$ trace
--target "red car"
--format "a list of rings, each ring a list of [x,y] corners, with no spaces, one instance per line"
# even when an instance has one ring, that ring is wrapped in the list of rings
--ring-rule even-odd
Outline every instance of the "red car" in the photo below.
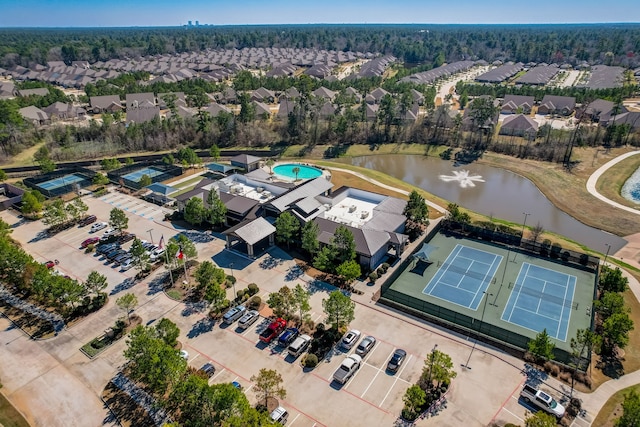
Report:
[[[50,260],[44,263],[44,265],[49,269],[51,269],[55,267],[56,263],[53,261]]]
[[[100,238],[98,237],[90,237],[82,242],[81,244],[81,248],[85,248],[89,246],[90,245],[95,244],[100,241]]]
[[[262,342],[269,343],[281,333],[285,329],[287,324],[285,320],[281,318],[278,318],[268,326],[260,335],[260,339]]]

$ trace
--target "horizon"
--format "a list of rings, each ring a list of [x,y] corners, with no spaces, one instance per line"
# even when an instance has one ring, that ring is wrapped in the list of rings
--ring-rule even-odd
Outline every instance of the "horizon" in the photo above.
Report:
[[[620,0],[609,7],[602,9],[602,3],[595,0],[570,0],[560,3],[550,0],[540,0],[535,5],[521,4],[506,5],[496,0],[459,0],[445,5],[433,0],[403,0],[392,3],[382,0],[353,0],[349,2],[337,0],[327,0],[321,5],[301,3],[291,0],[277,0],[267,3],[256,0],[246,0],[238,4],[217,0],[185,0],[179,3],[169,0],[113,0],[106,2],[87,3],[80,0],[23,0],[16,2],[9,0],[0,0],[3,11],[0,21],[0,28],[93,28],[178,27],[185,26],[190,21],[194,24],[198,21],[201,26],[306,25],[535,25],[608,24],[637,24],[640,16],[640,3],[629,0]]]

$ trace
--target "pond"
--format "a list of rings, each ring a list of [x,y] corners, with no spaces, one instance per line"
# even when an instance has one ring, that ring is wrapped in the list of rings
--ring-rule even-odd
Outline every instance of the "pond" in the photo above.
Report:
[[[640,204],[640,168],[638,168],[627,180],[624,184],[621,190],[621,195],[628,200]]]
[[[458,165],[438,158],[412,155],[376,155],[341,159],[342,162],[382,172],[421,188],[435,195],[481,214],[522,224],[527,214],[526,224],[532,226],[539,223],[544,229],[560,234],[600,252],[605,252],[607,244],[611,245],[612,254],[628,243],[620,237],[588,226],[565,213],[550,202],[530,180],[506,170],[485,165],[476,164]]]

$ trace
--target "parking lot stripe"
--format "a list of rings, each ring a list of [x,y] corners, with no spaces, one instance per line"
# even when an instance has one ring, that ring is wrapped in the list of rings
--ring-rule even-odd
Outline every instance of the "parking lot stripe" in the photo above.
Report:
[[[526,380],[527,377],[525,376],[503,403],[496,413],[494,415],[490,423],[491,424],[493,423],[498,415],[501,411],[503,409],[504,409],[507,403],[510,399],[522,385]]]
[[[212,380],[214,380],[227,369],[223,367],[219,372],[212,377]],[[238,376],[235,377],[233,381],[236,381],[238,377]]]
[[[299,412],[294,419],[288,424],[291,425],[299,418],[300,414]]]
[[[396,384],[398,380],[401,380],[400,376],[408,364],[411,359],[413,355],[410,354],[408,359],[407,360],[403,365],[401,369],[396,375],[396,377],[392,385],[387,392],[384,397],[379,406],[381,407],[384,403],[393,388]]]
[[[371,402],[356,395],[348,390],[344,387],[342,387],[341,391],[345,391],[344,392],[349,394],[359,400],[385,413],[390,414],[392,414]],[[314,372],[310,374],[317,378],[330,384],[332,383],[332,377],[328,380],[325,379]]]
[[[525,420],[517,415],[510,411],[506,408],[502,408],[502,409],[510,414],[516,418],[521,422],[524,422]]]

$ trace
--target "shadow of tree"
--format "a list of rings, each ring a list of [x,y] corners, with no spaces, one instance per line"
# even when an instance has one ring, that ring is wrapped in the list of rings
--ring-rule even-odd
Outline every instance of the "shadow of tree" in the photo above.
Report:
[[[207,301],[185,301],[185,307],[180,314],[184,317],[187,317],[191,315],[201,313],[207,309],[208,305]]]
[[[212,331],[216,323],[216,320],[211,318],[207,316],[206,318],[201,319],[194,324],[191,329],[187,334],[187,338],[195,338],[205,333]]]
[[[290,268],[287,272],[285,276],[285,281],[292,281],[296,280],[301,277],[304,273],[304,269],[300,266],[299,265],[295,265]]]
[[[114,295],[120,292],[127,290],[131,288],[135,285],[135,279],[133,278],[128,278],[119,284],[111,291],[109,295]]]
[[[149,283],[149,289],[146,295],[154,295],[164,290],[169,277],[169,271],[164,273],[160,274],[152,279]]]
[[[34,243],[39,241],[44,240],[50,237],[50,234],[45,230],[40,230],[30,241],[29,239],[29,243]]]
[[[622,359],[616,355],[611,355],[607,356],[601,355],[596,365],[596,367],[602,371],[604,375],[610,378],[617,379],[624,375],[624,368],[622,364]]]
[[[523,372],[527,378],[526,383],[533,386],[538,386],[544,382],[548,378],[548,374],[544,371],[540,370],[529,364],[525,364]]]
[[[107,424],[116,417],[120,422],[125,421],[133,425],[143,427],[155,427],[155,424],[145,409],[140,406],[126,393],[120,390],[110,382],[103,392],[103,400],[111,411],[104,419],[102,423]]]
[[[263,269],[272,269],[278,267],[278,266],[283,264],[284,260],[279,258],[276,258],[269,254],[260,262],[259,266]]]

